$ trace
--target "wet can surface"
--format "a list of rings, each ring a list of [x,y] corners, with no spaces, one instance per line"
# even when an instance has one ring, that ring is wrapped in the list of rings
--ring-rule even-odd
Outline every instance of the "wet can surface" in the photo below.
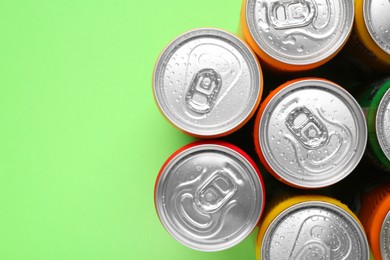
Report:
[[[153,80],[154,97],[161,112],[172,124],[186,133],[197,137],[206,138],[223,136],[231,133],[239,129],[252,117],[258,106],[261,98],[263,80],[260,66],[255,56],[247,45],[237,37],[227,32],[216,29],[197,29],[185,33],[172,41],[162,52],[155,66]]]
[[[304,195],[287,198],[276,204],[268,210],[261,222],[257,240],[257,249],[256,254],[258,260],[313,259],[336,260],[369,260],[369,248],[366,236],[360,223],[356,216],[343,204],[337,200],[324,196]]]
[[[288,71],[301,71],[314,68],[323,64],[335,56],[346,42],[351,32],[353,23],[354,13],[354,5],[353,0],[306,0],[298,1],[292,0],[288,1],[272,0],[243,0],[243,6],[241,12],[241,20],[242,30],[247,41],[265,64],[274,69]]]
[[[360,161],[365,149],[367,140],[367,126],[362,110],[354,98],[345,90],[333,82],[318,78],[303,78],[288,82],[275,89],[262,103],[256,119],[254,133],[256,150],[263,164],[271,174],[288,185],[301,188],[317,188],[329,186],[346,177],[357,165]]]
[[[374,257],[379,260],[381,259],[386,260],[390,259],[390,183],[385,183],[375,188],[363,196],[360,210],[359,217],[367,233],[368,240],[370,244]]]
[[[225,142],[198,142],[186,146],[174,153],[163,166],[157,179],[155,189],[155,206],[161,222],[168,232],[177,240],[188,247],[202,251],[217,251],[229,248],[239,243],[251,233],[257,224],[263,211],[265,200],[265,193],[262,178],[259,171],[253,161],[240,149]]]
[[[369,66],[373,66],[380,71],[390,71],[390,20],[389,16],[390,10],[390,2],[387,0],[355,0],[355,21],[353,39],[356,46],[354,54],[361,58],[362,62],[367,64]],[[360,49],[360,51],[355,51]]]
[[[390,78],[388,78],[369,85],[366,92],[362,94],[359,101],[365,113],[368,127],[368,155],[373,162],[376,162],[377,166],[386,171],[390,171],[390,136],[389,132],[390,126]]]

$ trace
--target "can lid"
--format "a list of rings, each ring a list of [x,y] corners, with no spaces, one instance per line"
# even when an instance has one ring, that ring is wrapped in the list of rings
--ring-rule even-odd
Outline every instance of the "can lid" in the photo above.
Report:
[[[341,1],[331,0],[304,0],[300,1],[292,0],[286,1],[264,0],[260,1],[254,0],[247,0],[246,11],[246,22],[252,36],[259,47],[267,54],[276,60],[287,64],[298,65],[307,65],[317,63],[330,57],[336,53],[344,44],[348,38],[352,29],[354,14],[354,4],[353,0],[345,0]]]
[[[383,222],[381,229],[380,238],[380,242],[381,254],[383,259],[390,259],[390,211],[389,211],[386,216]]]
[[[390,126],[390,87],[385,93],[382,98],[380,102],[377,110],[375,122],[376,128],[376,133],[379,144],[383,152],[388,160],[390,160],[390,136],[389,132]],[[389,83],[385,83],[390,86],[390,80]]]
[[[322,259],[326,260],[335,259],[355,260],[360,259],[365,260],[369,260],[369,248],[367,239],[362,228],[356,220],[345,210],[333,204],[321,201],[308,201],[293,205],[282,212],[271,222],[265,233],[261,247],[261,259],[276,259],[280,260],[289,259]]]
[[[162,223],[169,233],[177,240],[188,247],[202,251],[217,251],[229,248],[237,244],[247,237],[253,230],[258,222],[264,206],[264,188],[257,169],[242,155],[231,147],[217,144],[200,144],[183,150],[169,161],[162,170],[156,186],[155,200],[157,212]]]
[[[247,45],[233,34],[217,29],[202,28],[187,32],[173,40],[164,50],[160,56],[155,66],[153,83],[155,99],[164,116],[177,127],[185,132],[198,136],[207,137],[221,136],[237,129],[252,116],[260,101],[262,90],[262,77],[259,65],[254,55]]]
[[[390,21],[389,17],[390,11],[390,2],[387,0],[377,0],[373,1],[371,0],[364,0],[363,7],[363,15],[366,27],[371,37],[378,46],[385,52],[390,55]]]
[[[345,90],[331,81],[314,78],[308,78],[286,83],[270,100],[266,105],[260,120],[258,135],[262,154],[266,162],[279,178],[290,185],[305,188],[316,188],[328,186],[339,181],[348,175],[359,163],[364,153],[367,139],[367,128],[365,118],[361,108],[354,98]]]

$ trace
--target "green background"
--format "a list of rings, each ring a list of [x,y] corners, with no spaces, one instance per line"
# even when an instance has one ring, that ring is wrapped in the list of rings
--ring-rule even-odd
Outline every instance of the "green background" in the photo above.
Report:
[[[36,0],[14,1],[0,0],[0,250],[0,259],[187,259],[255,259],[254,248],[255,233],[235,248],[215,253],[204,253],[189,249],[175,241],[161,225],[155,212],[153,201],[153,189],[156,176],[162,164],[171,153],[193,139],[173,128],[160,114],[153,100],[151,82],[153,67],[159,53],[170,40],[187,30],[200,27],[218,27],[237,33],[241,1],[205,0],[190,1],[184,0],[151,1],[131,0]]]

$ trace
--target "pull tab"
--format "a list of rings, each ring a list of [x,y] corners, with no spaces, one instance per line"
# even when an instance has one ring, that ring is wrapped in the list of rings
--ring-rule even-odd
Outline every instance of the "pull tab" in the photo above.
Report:
[[[305,107],[297,107],[291,111],[287,117],[285,124],[290,131],[302,145],[306,148],[311,150],[320,148],[320,147],[324,146],[328,139],[328,132],[326,127],[310,110]]]
[[[224,169],[220,169],[213,173],[211,178],[207,180],[200,186],[196,192],[195,197],[195,202],[201,211],[206,212],[213,212],[217,211],[225,205],[229,200],[235,194],[237,190],[237,185],[229,175],[232,174]]]
[[[316,6],[312,0],[292,0],[288,1],[279,1],[273,2],[270,6],[268,13],[269,18],[271,23],[275,29],[286,29],[291,28],[302,27],[312,23],[313,19],[317,12]]]
[[[198,73],[197,72],[191,82],[185,98],[186,102],[190,109],[197,113],[204,114],[210,112],[214,105],[222,84],[222,79],[219,73],[214,70],[215,69],[208,68],[200,70]]]

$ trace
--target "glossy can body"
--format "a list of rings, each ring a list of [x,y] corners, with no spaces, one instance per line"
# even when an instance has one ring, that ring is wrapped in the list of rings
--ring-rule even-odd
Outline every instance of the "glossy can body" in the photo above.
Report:
[[[202,28],[190,31],[176,38],[164,49],[156,63],[154,71],[153,86],[155,100],[162,114],[176,127],[188,134],[202,138],[220,137],[231,133],[239,129],[252,117],[260,102],[262,91],[262,75],[260,66],[255,56],[247,45],[237,37],[227,32],[217,29]]]
[[[257,249],[256,254],[258,260],[316,259],[331,260],[369,260],[369,249],[366,237],[364,233],[363,228],[357,218],[347,207],[339,201],[325,196],[307,195],[301,195],[284,198],[279,201],[269,208],[261,222],[257,240]]]
[[[390,10],[390,2],[386,0],[355,0],[355,20],[352,41],[354,55],[355,55],[361,60],[362,66],[374,67],[374,69],[381,72],[385,71],[390,72],[390,20],[389,16]]]
[[[256,226],[262,213],[265,201],[264,185],[259,171],[252,160],[240,149],[230,144],[223,142],[198,142],[184,147],[172,155],[163,166],[157,179],[155,189],[155,203],[157,212],[161,222],[168,232],[177,240],[188,247],[202,251],[219,251],[236,245],[248,236]]]
[[[366,230],[368,239],[374,256],[376,260],[386,260],[390,259],[390,187],[390,183],[385,183],[371,190],[363,196],[360,210],[359,217]]]
[[[320,66],[335,56],[346,42],[352,29],[354,13],[354,7],[353,0],[306,0],[300,1],[292,0],[288,1],[270,0],[244,0],[241,15],[241,24],[245,38],[260,58],[266,64],[271,68],[280,71],[301,71],[311,69]]]
[[[278,179],[291,186],[302,188],[317,188],[329,186],[339,181],[348,175],[359,163],[366,147],[367,131],[366,122],[362,110],[354,98],[346,91],[335,83],[324,79],[314,78],[303,78],[294,80],[286,83],[272,91],[262,103],[255,124],[255,144],[257,152],[263,165]]]
[[[374,161],[378,167],[386,171],[390,171],[390,136],[388,132],[390,125],[390,79],[384,79],[364,87],[368,90],[362,94],[359,102],[365,112],[368,128],[368,155],[373,163]]]

